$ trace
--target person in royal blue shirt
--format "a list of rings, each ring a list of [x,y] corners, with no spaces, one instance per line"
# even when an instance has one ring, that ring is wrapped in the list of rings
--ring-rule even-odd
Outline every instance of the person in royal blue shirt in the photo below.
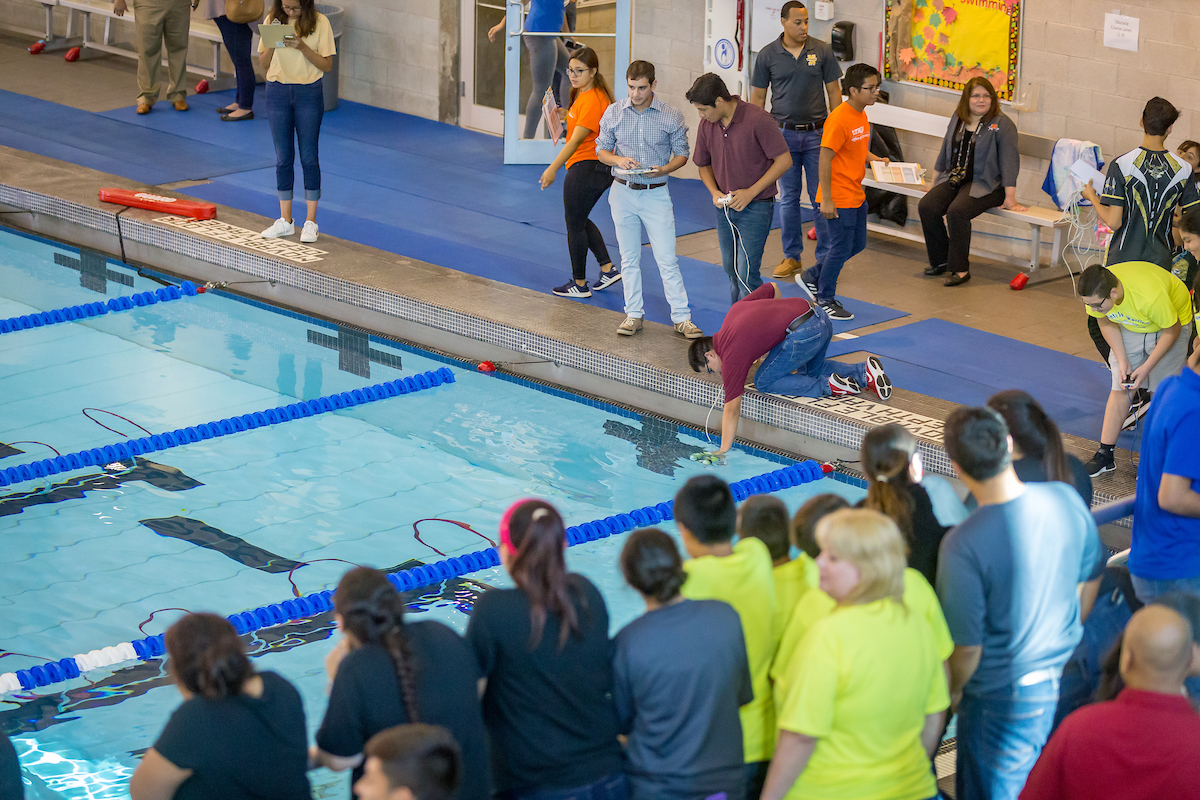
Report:
[[[1162,380],[1146,418],[1139,463],[1129,566],[1136,594],[1144,603],[1159,595],[1176,589],[1200,595],[1200,450],[1200,374],[1195,366],[1186,366],[1179,375]]]
[[[813,397],[855,395],[864,387],[872,389],[883,401],[891,396],[891,384],[878,358],[871,356],[863,364],[850,364],[826,360],[825,355],[832,337],[832,324],[825,310],[808,300],[783,297],[777,285],[768,282],[733,304],[716,336],[695,339],[689,347],[689,364],[696,373],[705,370],[719,374],[723,383],[725,404],[722,417],[720,449],[714,453],[696,455],[692,460],[709,460],[723,456],[733,446],[740,417],[741,402],[750,369],[756,360],[765,356],[755,376],[755,386],[760,392],[793,396]]]

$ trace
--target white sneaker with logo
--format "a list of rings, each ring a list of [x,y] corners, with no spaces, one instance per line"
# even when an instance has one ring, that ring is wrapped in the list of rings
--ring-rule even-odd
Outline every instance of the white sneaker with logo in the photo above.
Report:
[[[275,221],[272,225],[261,233],[261,238],[277,238],[290,236],[295,233],[295,227],[293,223],[280,218]]]
[[[318,225],[313,221],[306,221],[303,226],[300,236],[301,243],[312,243],[318,241],[319,232]]]

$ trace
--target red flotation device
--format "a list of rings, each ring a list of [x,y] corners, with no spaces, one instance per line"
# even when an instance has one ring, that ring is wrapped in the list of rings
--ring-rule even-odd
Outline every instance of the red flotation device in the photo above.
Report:
[[[163,212],[174,215],[191,217],[197,219],[212,219],[216,217],[216,206],[212,203],[168,197],[147,192],[116,188],[100,188],[99,199],[105,202]]]

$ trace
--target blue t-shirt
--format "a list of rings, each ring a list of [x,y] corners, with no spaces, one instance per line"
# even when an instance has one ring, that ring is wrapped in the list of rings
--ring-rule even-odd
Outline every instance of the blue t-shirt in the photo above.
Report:
[[[525,22],[525,30],[532,32],[556,32],[561,31],[565,19],[564,3],[560,0],[530,0]]]
[[[937,579],[938,593],[952,638],[960,646],[982,646],[981,663],[963,691],[976,695],[1006,687],[1032,671],[1062,668],[1083,635],[1076,584],[1098,577],[1104,568],[1103,550],[1092,515],[1072,487],[1058,482],[1025,484],[1022,495],[1006,503],[981,507],[948,533],[941,544]]]
[[[1186,366],[1180,375],[1165,379],[1159,386],[1146,418],[1139,462],[1131,548],[1128,565],[1133,575],[1146,580],[1172,580],[1200,577],[1200,519],[1182,516],[1162,510],[1157,501],[1163,472],[1191,479],[1191,490],[1200,492],[1200,375]]]

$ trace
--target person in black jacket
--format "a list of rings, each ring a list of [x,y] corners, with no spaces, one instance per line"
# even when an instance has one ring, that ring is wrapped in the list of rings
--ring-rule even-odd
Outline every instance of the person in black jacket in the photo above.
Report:
[[[872,429],[864,436],[861,448],[860,465],[869,483],[867,498],[860,505],[880,512],[891,518],[902,531],[908,546],[908,566],[918,571],[934,586],[939,545],[947,530],[935,516],[930,498],[920,483],[923,471],[915,437],[901,425],[893,423]]]
[[[931,188],[918,204],[930,265],[924,273],[931,276],[953,273],[945,280],[945,286],[957,286],[970,279],[969,256],[972,220],[989,209],[999,206],[1014,211],[1028,210],[1016,202],[1016,183],[1020,165],[1017,128],[1010,118],[1001,112],[997,92],[986,78],[974,77],[966,85],[956,111],[952,117],[935,165]]]

